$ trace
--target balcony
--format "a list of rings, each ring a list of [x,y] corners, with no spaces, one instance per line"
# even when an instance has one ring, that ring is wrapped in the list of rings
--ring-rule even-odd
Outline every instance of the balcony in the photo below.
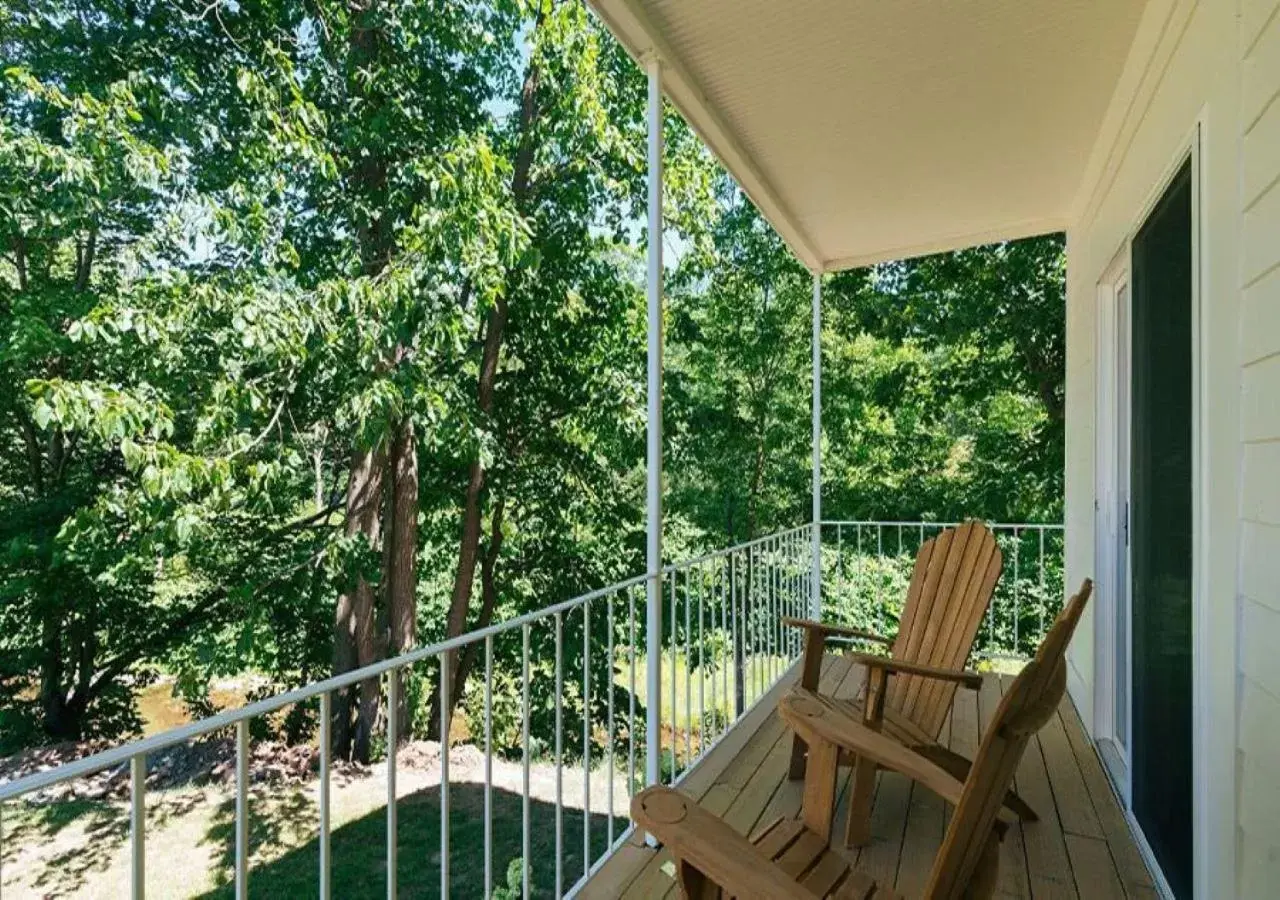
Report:
[[[775,814],[799,808],[798,784],[784,780],[788,739],[773,708],[794,677],[801,642],[780,620],[813,609],[812,527],[805,525],[664,568],[656,584],[643,576],[375,665],[55,768],[32,771],[0,785],[0,882],[7,897],[75,892],[164,896],[316,893],[330,896],[653,896],[673,888],[662,854],[645,847],[626,819],[630,794],[654,777],[678,785],[746,833]],[[1016,789],[1041,812],[1042,822],[1017,827],[1003,845],[1002,886],[1008,896],[1132,896],[1152,893],[1152,885],[1095,753],[1069,700],[1023,761]],[[1062,603],[1062,531],[1054,525],[993,525],[1005,555],[1004,573],[977,642],[974,663],[992,672],[979,695],[961,691],[943,736],[971,757],[1007,674],[1035,647]],[[824,522],[820,580],[825,618],[893,632],[917,546],[944,525],[908,522]],[[396,748],[369,771],[341,768],[330,754],[329,711],[335,692],[362,681],[381,679],[387,709],[413,684],[441,690],[438,676],[454,653],[476,653],[476,686],[465,695],[462,722],[440,722],[453,746],[403,744],[392,716],[376,744]],[[911,896],[926,873],[947,819],[942,802],[892,775],[881,775],[873,816],[875,841],[858,854],[858,864]],[[302,746],[303,774],[284,783],[266,773],[251,738],[253,721],[298,706],[316,712],[318,731]],[[176,747],[224,748],[224,776],[181,783],[166,775]],[[827,658],[822,681],[832,692],[853,694],[862,672],[834,654]],[[646,591],[661,600],[660,658],[649,665]],[[202,832],[193,832],[189,811],[199,803],[217,811]]]
[[[1155,889],[1091,742],[1086,736],[1070,698],[1065,696],[1057,717],[1033,740],[1019,768],[1016,789],[1042,816],[1039,822],[1014,825],[1002,844],[999,897],[1123,898],[1156,896]],[[790,736],[771,704],[764,704],[734,727],[732,739],[713,749],[682,781],[681,789],[747,835],[782,815],[795,816],[800,810],[802,783],[785,777],[791,747]],[[919,896],[946,828],[948,812],[945,802],[896,773],[881,772],[872,813],[873,843],[847,853],[858,868],[907,897]],[[633,834],[581,889],[581,898],[646,898],[674,895],[673,867],[666,852],[646,846],[642,836]],[[971,757],[1011,675],[989,674],[980,692],[959,691],[942,738],[952,749]],[[827,655],[822,676],[823,690],[852,697],[862,684],[863,668],[839,656]],[[847,815],[849,773],[841,770],[837,824]],[[792,680],[784,677],[772,693],[779,695]]]

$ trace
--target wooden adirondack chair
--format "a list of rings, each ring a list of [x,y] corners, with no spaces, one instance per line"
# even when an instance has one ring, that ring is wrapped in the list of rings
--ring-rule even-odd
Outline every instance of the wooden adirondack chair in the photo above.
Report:
[[[807,632],[800,685],[816,691],[828,636],[856,637],[890,647],[890,655],[852,654],[867,667],[866,690],[857,700],[843,701],[849,713],[874,730],[881,731],[928,757],[960,779],[966,777],[970,761],[937,743],[957,686],[975,689],[982,685],[979,674],[962,671],[1002,571],[1002,554],[991,531],[982,522],[972,521],[944,531],[922,544],[918,552],[897,635],[893,639],[862,630],[789,618],[784,621]],[[846,830],[846,843],[851,846],[863,845],[870,839],[870,810],[873,797],[876,766],[868,760],[845,756],[843,762],[855,764],[851,810]],[[797,733],[793,739],[790,778],[801,779],[805,770],[805,740]],[[1035,812],[1012,792],[1005,802],[1024,819],[1035,820]]]
[[[632,820],[658,838],[675,858],[677,880],[683,897],[712,898],[727,896],[741,898],[826,897],[886,900],[899,895],[851,867],[845,854],[830,847],[840,752],[847,749],[930,787],[955,808],[923,894],[927,900],[991,897],[997,884],[1000,839],[1013,817],[1000,805],[1030,738],[1053,716],[1064,694],[1066,682],[1065,651],[1093,588],[1088,579],[1057,619],[1034,659],[1023,669],[1003,698],[984,736],[972,767],[964,781],[885,734],[866,728],[840,704],[798,686],[779,703],[782,716],[804,736],[809,748],[800,818],[775,820],[750,840],[685,796],[667,787],[652,787],[632,798]]]

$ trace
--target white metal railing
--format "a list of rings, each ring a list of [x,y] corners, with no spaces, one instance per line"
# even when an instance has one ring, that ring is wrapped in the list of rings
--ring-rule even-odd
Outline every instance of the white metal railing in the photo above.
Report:
[[[824,618],[893,633],[919,545],[955,522],[887,521],[823,521],[822,588]],[[1003,571],[975,644],[975,656],[988,659],[1030,657],[1061,608],[1064,596],[1064,529],[1061,524],[1013,523],[988,523],[1004,555]]]
[[[415,672],[435,680],[434,689],[446,698],[454,654],[469,651],[483,653],[482,727],[473,739],[484,755],[483,846],[452,846],[449,752],[440,752],[439,884],[442,896],[450,894],[451,866],[469,854],[483,854],[483,894],[488,897],[513,860],[518,860],[521,894],[554,888],[555,896],[575,893],[631,832],[624,810],[654,757],[661,782],[678,783],[776,683],[802,652],[798,633],[781,625],[783,615],[807,616],[814,608],[812,526],[807,524],[663,568],[658,577],[662,600],[661,659],[647,657],[646,575],[637,577],[480,630],[0,786],[0,807],[24,797],[40,801],[47,788],[106,770],[129,771],[129,861],[133,897],[145,895],[147,756],[216,732],[235,734],[234,884],[237,897],[247,896],[250,873],[250,721],[300,703],[318,703],[317,891],[321,899],[331,897],[335,862],[331,841],[332,721],[334,693],[373,678],[382,679],[387,711],[398,709],[403,677]],[[820,525],[822,618],[885,630],[894,629],[918,545],[951,523],[831,520]],[[1033,651],[1061,604],[1063,531],[1059,524],[992,524],[1005,556],[1005,570],[978,640],[977,653],[986,657],[1024,656]],[[495,641],[517,651],[519,684],[520,846],[495,850],[494,762],[501,750],[494,742],[495,671],[507,661],[495,656]],[[386,895],[396,896],[398,874],[397,715],[386,715]],[[534,857],[531,776],[535,766],[554,766],[554,858]],[[581,806],[581,860],[566,841],[566,810]],[[646,713],[655,684],[660,694],[657,732],[647,727]],[[567,778],[583,779],[575,802],[564,799]],[[441,702],[440,734],[450,734],[449,703]],[[593,774],[598,788],[603,780],[604,797],[592,797]],[[412,862],[419,872],[426,861],[418,854]]]
[[[333,694],[373,678],[382,679],[387,711],[398,710],[403,677],[414,672],[433,675],[441,698],[441,735],[450,735],[448,678],[454,654],[483,646],[484,841],[482,847],[450,847],[451,816],[449,752],[440,752],[440,892],[449,896],[452,864],[463,853],[483,853],[483,895],[492,895],[498,871],[494,857],[493,710],[496,641],[519,642],[521,800],[520,889],[526,897],[533,891],[535,865],[540,879],[554,880],[555,896],[575,892],[631,832],[631,826],[615,815],[642,781],[648,756],[658,756],[662,781],[677,784],[789,667],[801,651],[798,635],[780,624],[783,615],[802,615],[812,607],[810,528],[808,524],[663,568],[659,576],[663,600],[662,659],[641,658],[646,646],[645,588],[649,578],[640,576],[471,633],[54,768],[0,784],[0,807],[23,798],[37,800],[51,787],[103,771],[129,769],[130,895],[140,899],[147,891],[147,756],[216,732],[233,731],[235,751],[234,886],[236,897],[246,897],[250,878],[250,722],[296,704],[316,702],[319,706],[317,804],[318,853],[317,892],[322,899],[332,896],[334,856],[330,840]],[[531,769],[544,761],[555,766],[555,864],[532,858]],[[386,885],[388,897],[396,897],[398,872],[397,714],[386,719]],[[566,872],[564,783],[579,766],[582,778],[581,871]],[[603,771],[605,796],[593,810],[605,814],[604,842],[592,842],[592,770]],[[658,733],[647,728],[641,707],[653,698],[639,692],[654,674],[661,693]],[[566,700],[581,719],[581,738],[566,735]],[[548,668],[554,685],[551,723],[534,692],[544,699]],[[566,673],[565,658],[581,640],[581,673]],[[569,680],[581,678],[574,697],[565,690]]]

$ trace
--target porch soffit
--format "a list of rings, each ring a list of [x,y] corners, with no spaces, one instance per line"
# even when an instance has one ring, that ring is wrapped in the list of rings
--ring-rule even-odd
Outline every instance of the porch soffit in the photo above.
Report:
[[[637,61],[654,54],[663,62],[665,94],[703,138],[805,265],[827,271],[1062,229],[1147,0],[604,0],[589,1]]]

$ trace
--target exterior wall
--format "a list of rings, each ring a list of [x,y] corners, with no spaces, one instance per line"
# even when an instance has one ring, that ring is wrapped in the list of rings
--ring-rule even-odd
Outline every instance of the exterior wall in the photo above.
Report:
[[[1245,897],[1274,896],[1280,884],[1280,653],[1280,451],[1280,0],[1242,0],[1240,21],[1241,87],[1241,354],[1241,504],[1238,780],[1238,890]]]
[[[1280,33],[1272,12],[1278,0],[1150,0],[1081,188],[1068,234],[1067,387],[1067,571],[1070,585],[1094,574],[1096,305],[1100,278],[1140,224],[1147,209],[1198,135],[1198,186],[1197,454],[1194,646],[1196,724],[1194,821],[1197,897],[1262,896],[1265,892],[1249,869],[1267,858],[1276,830],[1248,845],[1245,812],[1256,804],[1270,811],[1269,824],[1280,824],[1280,792],[1273,787],[1270,801],[1240,801],[1241,779],[1279,778],[1280,706],[1266,706],[1270,732],[1237,722],[1237,707],[1249,715],[1264,702],[1260,685],[1241,694],[1236,634],[1241,620],[1241,570],[1266,562],[1273,568],[1251,576],[1263,591],[1271,589],[1270,605],[1256,602],[1259,634],[1271,628],[1270,645],[1280,645],[1280,604],[1275,597],[1280,529],[1256,530],[1242,510],[1258,504],[1257,516],[1280,527],[1280,442],[1255,446],[1241,437],[1258,427],[1280,436],[1280,417],[1274,400],[1280,387],[1280,361],[1242,372],[1242,305],[1249,305],[1254,328],[1271,334],[1254,355],[1280,352],[1280,273],[1270,288],[1270,306],[1241,288],[1246,256],[1255,272],[1280,258],[1280,187],[1266,206],[1242,214],[1242,99],[1248,104],[1248,66],[1240,63],[1247,20]],[[1095,641],[1092,621],[1082,625],[1072,646],[1070,687],[1087,726],[1094,734]],[[1258,133],[1255,184],[1266,185],[1268,163],[1280,163],[1280,124],[1267,122]],[[1237,738],[1269,745],[1271,761],[1237,753]],[[1280,679],[1280,666],[1269,662],[1271,690]]]

